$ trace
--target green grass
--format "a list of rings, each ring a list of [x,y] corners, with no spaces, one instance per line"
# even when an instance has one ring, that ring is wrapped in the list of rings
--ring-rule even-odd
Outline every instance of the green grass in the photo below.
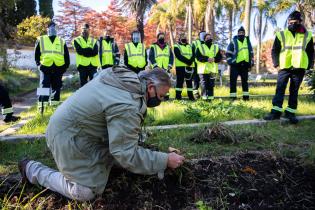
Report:
[[[0,82],[9,90],[9,94],[11,97],[14,96],[23,94],[35,89],[38,85],[39,80],[38,79],[38,75],[34,72],[29,70],[11,69],[8,71],[2,71],[0,75]]]
[[[315,149],[314,126],[314,121],[302,121],[297,125],[281,124],[277,121],[259,126],[242,125],[229,127],[236,133],[245,135],[235,144],[226,144],[218,142],[206,143],[195,143],[191,141],[189,137],[202,129],[178,129],[158,131],[153,131],[150,135],[149,140],[145,143],[157,146],[162,151],[167,151],[168,147],[174,147],[182,151],[183,155],[188,159],[209,156],[229,155],[239,152],[245,152],[250,150],[267,151],[272,151],[280,155],[287,157],[293,157],[301,159],[305,163],[315,164]],[[52,167],[56,167],[44,140],[38,140],[33,142],[13,143],[8,143],[0,142],[0,174],[7,174],[17,171],[17,161],[25,156],[42,162]]]

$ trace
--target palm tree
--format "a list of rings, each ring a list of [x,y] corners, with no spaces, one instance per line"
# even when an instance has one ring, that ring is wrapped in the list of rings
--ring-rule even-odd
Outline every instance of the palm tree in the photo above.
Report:
[[[260,65],[261,45],[262,40],[265,36],[268,30],[268,23],[271,23],[274,28],[277,24],[276,20],[274,17],[274,11],[273,9],[277,1],[273,0],[267,1],[261,0],[257,0],[257,4],[254,8],[256,11],[254,18],[254,35],[258,42],[257,43],[256,65],[256,71],[257,75],[259,73]]]
[[[213,35],[214,37],[215,33],[215,14],[216,16],[215,9],[215,1],[213,0],[208,0],[207,3],[207,5],[205,13],[205,31]]]
[[[232,40],[233,26],[233,25],[236,21],[239,16],[239,14],[238,14],[240,9],[239,4],[240,6],[240,1],[236,0],[231,1],[229,0],[221,0],[220,2],[227,12],[229,25],[229,37],[230,41]]]
[[[247,36],[250,37],[250,26],[251,14],[252,4],[252,0],[246,0],[245,11],[245,31]]]
[[[120,0],[120,4],[124,11],[128,10],[133,14],[136,16],[137,30],[140,32],[142,41],[144,40],[144,14],[151,9],[151,7],[158,1],[154,0]]]

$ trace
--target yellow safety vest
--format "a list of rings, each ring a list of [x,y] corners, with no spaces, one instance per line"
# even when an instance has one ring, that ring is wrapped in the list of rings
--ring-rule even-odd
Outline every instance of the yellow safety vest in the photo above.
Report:
[[[167,46],[162,50],[157,44],[153,44],[151,47],[154,51],[156,63],[155,65],[156,65],[161,68],[166,70],[167,69],[168,69],[170,54],[170,50],[169,45],[165,45]],[[154,65],[155,64],[152,64],[152,68]]]
[[[102,62],[101,62],[103,66],[106,65],[112,65],[114,64],[113,51],[112,44],[114,43],[110,42],[106,42],[106,40],[102,40]]]
[[[296,33],[294,38],[292,33],[287,29],[283,31],[281,31],[276,33],[277,38],[280,40],[281,44],[281,50],[280,54],[279,63],[280,69],[288,69],[292,67],[295,68],[307,69],[309,64],[308,58],[307,54],[305,50],[308,44],[312,37],[312,33],[311,32],[301,33]]]
[[[196,59],[197,65],[197,73],[199,74],[203,74],[218,73],[218,64],[214,62],[211,63],[207,62],[201,62],[197,60]],[[200,42],[196,44],[198,45],[197,46],[202,55],[211,58],[215,58],[215,57],[219,51],[219,46],[216,44],[212,44],[209,50],[208,46],[205,44],[201,44],[201,42]]]
[[[79,65],[84,66],[89,66],[90,64],[95,67],[99,67],[100,66],[99,55],[97,54],[96,56],[92,57],[87,57],[80,55],[77,52],[76,55],[76,66],[78,67]],[[93,38],[89,37],[86,43],[85,39],[81,36],[78,37],[74,39],[81,47],[82,48],[92,48],[92,50],[97,42],[97,40]],[[74,40],[73,42],[73,47],[74,45]]]
[[[189,59],[193,56],[192,49],[191,45],[187,44],[186,46],[184,45],[176,44],[175,43],[174,48],[178,48],[180,50],[180,54],[186,58]],[[193,64],[189,66],[181,61],[179,59],[175,58],[175,63],[176,67],[194,67],[194,64]]]
[[[246,37],[242,42],[238,40],[237,39],[238,48],[238,52],[237,56],[236,63],[240,63],[240,62],[244,61],[248,63],[249,63],[249,55],[248,42]]]
[[[52,66],[54,64],[59,67],[59,66],[63,66],[65,64],[64,55],[64,47],[65,43],[64,40],[56,36],[54,42],[52,43],[48,35],[43,35],[45,36],[41,36],[38,38],[40,45],[40,53],[41,51],[40,61],[41,65],[48,67]]]
[[[143,43],[138,43],[136,48],[135,44],[131,42],[127,44],[125,44],[125,48],[127,52],[128,60],[128,64],[135,68],[144,68],[146,64],[145,54],[146,52],[145,47]]]

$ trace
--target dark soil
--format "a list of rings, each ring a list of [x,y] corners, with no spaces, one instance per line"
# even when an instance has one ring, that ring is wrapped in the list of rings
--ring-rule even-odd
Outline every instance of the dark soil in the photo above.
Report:
[[[291,159],[277,158],[270,153],[250,152],[227,157],[207,158],[189,161],[180,169],[173,171],[170,170],[166,171],[164,179],[160,180],[155,176],[146,176],[133,174],[122,169],[114,168],[111,173],[107,187],[102,197],[97,198],[89,205],[79,208],[88,209],[175,209],[196,209],[196,202],[201,201],[207,206],[216,209],[297,209],[315,209],[315,171],[314,166],[302,166],[295,160]],[[43,206],[42,209],[69,209],[68,204],[68,200],[59,195],[47,190],[33,202],[32,208],[36,208],[46,197],[47,200]],[[10,175],[6,181],[1,185],[0,192],[0,199],[6,195],[10,197],[11,203],[16,203],[23,186],[17,185],[18,181],[16,176]],[[20,200],[26,202],[33,196],[43,189],[32,187],[27,187]]]

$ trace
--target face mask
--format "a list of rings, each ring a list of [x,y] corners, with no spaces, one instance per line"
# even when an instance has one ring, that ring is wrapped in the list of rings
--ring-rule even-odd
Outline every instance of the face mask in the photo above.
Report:
[[[89,36],[89,32],[85,31],[83,31],[82,34],[83,37],[87,38]]]
[[[294,32],[298,30],[300,28],[301,24],[297,23],[295,23],[290,25],[289,24],[288,29],[293,32]]]
[[[47,35],[50,36],[56,36],[57,32],[55,27],[49,27],[47,31]]]
[[[204,41],[205,36],[206,32],[201,32],[199,35],[199,37],[200,41]]]
[[[206,40],[205,43],[208,45],[212,44],[212,39],[208,39],[210,40]]]
[[[238,39],[241,41],[243,41],[245,39],[245,35],[238,35]]]
[[[140,34],[138,33],[133,33],[132,36],[132,41],[135,43],[139,43],[141,38],[140,39]]]
[[[155,97],[149,97],[147,103],[147,107],[155,107],[160,105],[161,104],[161,100],[159,99],[157,95],[156,89],[154,86],[155,90]]]
[[[159,38],[158,41],[160,44],[164,44],[165,42],[164,38]]]
[[[105,38],[106,41],[110,41],[110,36],[106,35]]]
[[[186,44],[187,44],[187,39],[185,38],[183,39],[181,39],[181,43]]]

